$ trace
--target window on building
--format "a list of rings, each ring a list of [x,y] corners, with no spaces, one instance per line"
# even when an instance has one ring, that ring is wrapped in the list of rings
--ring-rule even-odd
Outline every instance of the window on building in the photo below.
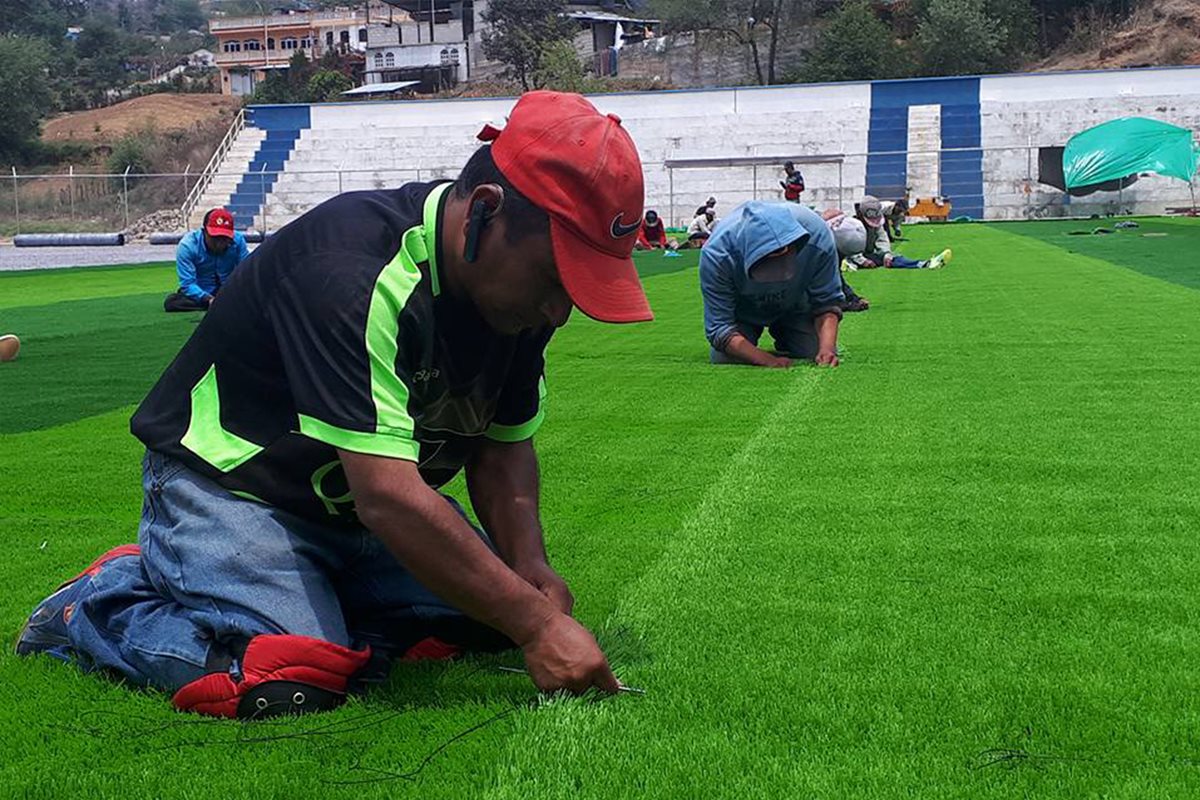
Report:
[[[360,43],[366,43],[368,40],[368,34],[366,28],[359,28],[358,31],[357,41]]]
[[[374,64],[376,70],[384,68],[384,55],[380,52],[376,52],[374,55]]]
[[[385,62],[386,67],[393,67],[395,64],[395,56],[393,52],[390,51],[386,53]]]
[[[456,48],[450,48],[450,63],[455,65],[459,65],[459,50]]]
[[[272,37],[267,38],[267,49],[272,51],[276,50],[276,40]]]
[[[298,46],[298,42],[296,38],[292,37],[286,37],[281,40],[281,48],[284,50],[295,50]]]
[[[349,45],[350,41],[350,32],[347,30],[341,30],[340,33],[340,43]]]
[[[250,39],[242,41],[242,49],[245,51],[257,51],[261,50],[261,44],[260,40]]]
[[[227,53],[241,52],[241,42],[237,41],[225,41],[223,44],[223,51]]]
[[[446,65],[450,63],[449,56],[449,50],[446,48],[442,48],[440,52],[440,62],[442,65]]]
[[[326,31],[325,36],[325,43],[326,47],[332,48],[334,43],[334,35],[332,31]]]

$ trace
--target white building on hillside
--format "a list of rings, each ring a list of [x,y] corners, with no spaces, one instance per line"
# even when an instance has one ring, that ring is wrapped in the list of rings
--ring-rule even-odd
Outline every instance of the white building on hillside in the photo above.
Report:
[[[194,68],[212,68],[216,66],[216,61],[214,53],[206,49],[199,49],[189,54],[187,58],[187,66]]]
[[[368,29],[365,71],[365,84],[372,85],[416,80],[420,82],[422,91],[434,91],[472,78],[475,66],[482,56],[478,31],[479,15],[487,4],[487,0],[390,0],[391,11],[386,18],[377,15]]]
[[[488,0],[385,0],[390,8],[386,15],[373,14],[367,34],[365,85],[378,85],[414,81],[421,82],[420,91],[431,92],[452,84],[494,74],[500,66],[485,59],[482,46],[483,17],[488,7]],[[609,75],[617,74],[616,52],[624,43],[640,41],[655,34],[659,21],[633,18],[627,3],[608,0],[608,2],[568,4],[567,14],[581,25],[576,46],[585,65],[598,74]]]

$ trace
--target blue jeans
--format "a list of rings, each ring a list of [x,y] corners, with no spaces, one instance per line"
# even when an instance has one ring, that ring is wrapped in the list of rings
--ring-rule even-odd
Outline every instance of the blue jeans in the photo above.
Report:
[[[819,343],[812,314],[796,313],[771,322],[767,327],[775,341],[777,353],[796,359],[813,359],[816,355]],[[738,333],[757,346],[764,329],[762,325],[738,322],[736,325]],[[715,348],[710,348],[710,362],[714,364],[738,364],[742,362]]]
[[[83,668],[111,671],[135,684],[173,691],[209,672],[225,669],[249,639],[258,634],[296,634],[358,649],[368,643],[388,656],[445,627],[495,643],[499,634],[469,619],[424,588],[365,527],[350,531],[323,526],[269,506],[239,498],[173,459],[150,450],[143,463],[144,502],[139,534],[142,555],[121,557],[107,563],[82,591],[67,627],[71,644]]]
[[[897,269],[915,269],[924,268],[925,261],[916,260],[900,255],[894,254],[891,260],[890,268]]]

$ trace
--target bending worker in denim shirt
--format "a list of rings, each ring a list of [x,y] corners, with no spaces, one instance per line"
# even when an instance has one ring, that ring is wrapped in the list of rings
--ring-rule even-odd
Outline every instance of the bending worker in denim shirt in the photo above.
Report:
[[[198,311],[208,309],[217,293],[228,281],[234,269],[250,255],[244,236],[234,230],[233,216],[225,208],[214,208],[205,214],[201,228],[185,235],[178,245],[176,253],[176,265],[180,289],[167,296],[164,302],[164,311]]]
[[[719,364],[738,363],[770,367],[789,367],[794,359],[813,359],[818,365],[837,366],[837,335],[844,297],[833,235],[821,217],[801,205],[751,201],[738,206],[719,224],[701,252],[700,279],[704,305],[705,332],[711,347],[711,362]],[[778,352],[773,354],[757,347],[764,327],[770,330]]]

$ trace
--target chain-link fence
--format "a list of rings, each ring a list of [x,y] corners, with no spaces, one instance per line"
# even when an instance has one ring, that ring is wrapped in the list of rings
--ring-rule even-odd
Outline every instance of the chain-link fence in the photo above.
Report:
[[[158,231],[183,230],[184,223],[180,209],[197,178],[196,174],[105,174],[68,172],[64,174],[19,174],[15,170],[0,178],[0,236],[11,236],[19,233],[100,232],[124,231],[132,235]]]
[[[337,169],[309,169],[298,163],[282,171],[208,175],[199,190],[200,174],[87,174],[74,172],[28,175],[13,170],[0,178],[0,236],[39,232],[123,232],[134,238],[158,231],[173,232],[195,227],[208,206],[227,205],[238,192],[237,225],[266,232],[275,230],[329,198],[345,191],[396,187],[404,183],[456,177],[460,165],[426,164],[362,168],[349,164]],[[1031,146],[792,156],[804,174],[806,188],[800,201],[821,208],[839,206],[848,209],[867,191],[867,175],[880,199],[949,197],[949,215],[1005,219],[1034,219],[1121,214],[1157,214],[1194,205],[1193,187],[1189,183],[1147,174],[1129,187],[1077,197],[1038,181],[1038,148]],[[745,200],[782,200],[783,156],[741,155],[644,162],[647,208],[654,208],[673,226],[686,226],[709,195],[717,197],[719,215]],[[187,220],[180,209],[194,209]]]

